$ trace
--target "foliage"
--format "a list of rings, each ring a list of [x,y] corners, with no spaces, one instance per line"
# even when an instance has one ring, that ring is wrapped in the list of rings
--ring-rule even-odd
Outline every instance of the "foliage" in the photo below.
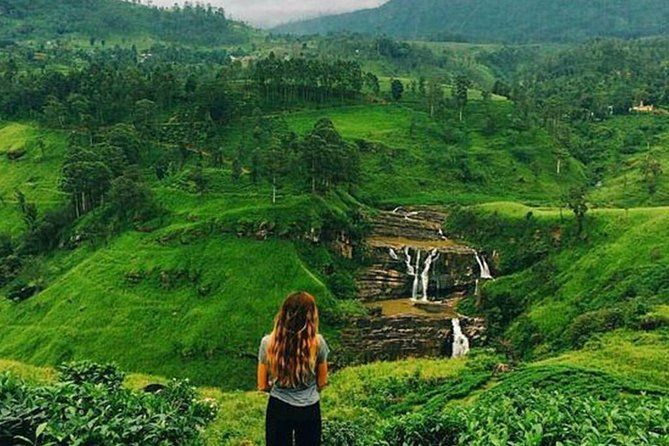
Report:
[[[52,385],[30,386],[5,374],[0,375],[0,400],[4,403],[0,412],[0,441],[18,445],[44,444],[48,445],[101,444],[153,445],[166,444],[201,444],[200,437],[201,429],[214,418],[215,410],[211,405],[197,400],[195,391],[187,382],[171,381],[163,392],[156,394],[143,394],[119,388],[123,374],[113,366],[101,366],[90,363],[68,364],[61,368],[61,382]]]
[[[57,369],[59,376],[59,381],[65,383],[69,383],[80,386],[86,384],[101,385],[112,390],[118,390],[122,385],[126,375],[114,364],[99,364],[88,361],[80,361],[61,364]]]
[[[240,26],[228,20],[223,10],[198,4],[193,4],[165,9],[147,6],[138,2],[120,2],[108,0],[96,0],[83,4],[76,2],[62,2],[55,5],[48,1],[4,0],[0,4],[0,16],[2,16],[0,39],[11,41],[38,38],[45,40],[74,36],[89,38],[91,45],[100,44],[105,45],[107,39],[135,36],[149,35],[160,40],[187,42],[193,44],[219,44],[244,42],[248,36]]]
[[[566,207],[570,209],[574,214],[577,225],[577,235],[581,235],[583,231],[586,215],[589,209],[586,200],[586,193],[584,188],[573,188],[565,198]]]
[[[251,76],[259,92],[268,104],[279,104],[288,105],[297,101],[322,103],[332,99],[341,100],[355,98],[359,95],[363,85],[363,76],[360,65],[356,61],[338,60],[333,62],[293,58],[286,60],[281,60],[272,53],[267,58],[257,61],[254,65]]]
[[[346,31],[368,33],[372,30],[379,34],[412,39],[432,37],[453,41],[471,40],[481,42],[549,42],[580,41],[599,36],[637,37],[658,35],[664,31],[661,12],[666,12],[667,5],[662,0],[618,1],[612,4],[606,0],[595,0],[586,4],[576,1],[558,4],[549,0],[479,0],[473,2],[423,0],[419,1],[393,0],[375,9],[364,10],[346,14],[322,17],[278,26],[276,32],[289,32],[303,35]],[[452,30],[445,35],[443,29]]]
[[[351,446],[361,444],[364,437],[364,431],[355,423],[348,421],[324,420],[323,425],[323,442],[324,446]]]
[[[397,79],[393,79],[391,83],[391,92],[392,96],[395,101],[399,101],[401,99],[404,92],[404,86],[401,81],[402,80]]]

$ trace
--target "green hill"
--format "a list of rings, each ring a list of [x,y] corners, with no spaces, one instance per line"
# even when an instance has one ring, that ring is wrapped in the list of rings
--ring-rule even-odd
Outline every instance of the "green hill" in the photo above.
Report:
[[[50,1],[46,0],[0,0],[0,40],[5,46],[14,41],[34,40],[41,41],[71,37],[86,39],[109,40],[144,37],[165,41],[209,45],[232,44],[244,42],[248,38],[249,30],[245,25],[227,19],[222,9],[216,9],[199,5],[161,9],[123,0],[94,0],[85,2],[69,0]]]
[[[547,0],[393,0],[377,8],[282,25],[272,31],[279,33],[312,34],[344,31],[381,34],[406,38],[433,38],[439,40],[463,40],[481,42],[567,42],[580,41],[599,36],[636,37],[662,34],[667,32],[667,18],[669,14],[669,5],[664,0],[570,0],[558,2]]]
[[[509,203],[490,203],[465,210],[453,217],[451,229],[471,241],[501,254],[497,266],[500,278],[487,284],[477,306],[488,319],[490,326],[497,331],[509,350],[517,355],[538,357],[582,345],[600,333],[623,327],[637,329],[654,318],[648,315],[653,306],[668,304],[669,289],[667,275],[666,237],[659,235],[666,233],[669,222],[669,210],[665,207],[628,209],[594,209],[587,215],[583,234],[577,235],[570,211],[546,208],[530,208]]]

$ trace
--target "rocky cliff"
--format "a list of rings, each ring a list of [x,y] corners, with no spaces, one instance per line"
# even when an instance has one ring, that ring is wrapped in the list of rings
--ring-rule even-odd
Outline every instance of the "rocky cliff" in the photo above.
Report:
[[[381,212],[373,218],[371,235],[367,241],[372,264],[360,272],[357,278],[357,282],[360,298],[366,301],[412,297],[417,276],[419,283],[419,290],[422,294],[423,277],[428,257],[432,256],[433,260],[428,272],[427,295],[433,300],[446,299],[455,294],[474,290],[479,271],[474,250],[447,238],[441,229],[446,216],[442,213],[427,209],[398,209],[392,212]]]
[[[370,264],[357,275],[358,295],[369,309],[369,315],[354,320],[342,333],[342,363],[361,363],[373,361],[426,356],[450,356],[453,344],[453,319],[459,319],[464,334],[473,346],[479,345],[485,341],[485,325],[483,320],[464,317],[458,314],[455,307],[459,299],[475,292],[477,282],[484,272],[474,249],[450,239],[441,231],[447,215],[441,212],[427,208],[397,208],[392,211],[382,211],[371,217],[372,231],[366,242]]]
[[[349,327],[342,332],[342,349],[345,353],[343,362],[347,364],[363,363],[381,360],[394,360],[409,357],[435,357],[442,356],[451,357],[452,331],[451,319],[444,317],[439,318],[407,314],[406,315],[384,316],[375,315],[354,320]],[[464,334],[469,338],[473,345],[480,345],[485,339],[484,320],[462,317],[460,319]]]

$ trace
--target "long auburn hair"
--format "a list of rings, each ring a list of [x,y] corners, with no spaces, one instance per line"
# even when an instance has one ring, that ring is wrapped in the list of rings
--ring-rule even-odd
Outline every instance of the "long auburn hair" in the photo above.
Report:
[[[319,315],[314,296],[306,292],[298,292],[288,295],[275,319],[274,329],[271,334],[267,353],[271,375],[283,387],[297,387],[306,383],[314,377],[318,347],[318,339]]]

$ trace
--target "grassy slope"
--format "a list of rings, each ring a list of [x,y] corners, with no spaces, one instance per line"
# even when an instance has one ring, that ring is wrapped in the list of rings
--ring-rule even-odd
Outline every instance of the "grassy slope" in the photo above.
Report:
[[[251,384],[257,339],[270,329],[273,315],[285,294],[291,290],[306,289],[322,297],[322,305],[329,309],[327,290],[301,261],[290,243],[278,241],[262,242],[213,236],[188,244],[160,245],[151,234],[127,233],[104,248],[90,253],[75,266],[60,276],[41,295],[19,305],[2,300],[0,304],[0,335],[3,339],[0,355],[41,364],[53,364],[73,358],[89,358],[100,361],[115,360],[128,370],[192,378],[196,382],[231,388],[245,387]],[[126,276],[130,272],[142,278],[138,285],[129,283]]]
[[[628,207],[643,205],[647,206],[668,205],[669,199],[669,117],[664,116],[633,115],[617,117],[595,126],[595,131],[601,134],[609,135],[602,148],[605,152],[617,149],[627,149],[627,153],[617,156],[609,156],[602,185],[594,190],[590,196],[592,201],[605,206]],[[661,165],[663,171],[658,180],[657,192],[650,194],[643,173],[644,161],[650,153]],[[625,141],[626,137],[633,132],[641,132],[648,135],[639,147],[629,148]]]
[[[472,101],[466,116],[470,123],[471,146],[461,151],[446,144],[441,136],[443,130],[424,113],[400,105],[343,107],[324,110],[299,112],[285,115],[288,125],[300,134],[306,133],[318,119],[324,116],[330,117],[344,137],[350,140],[362,139],[379,143],[374,149],[363,153],[363,180],[358,194],[365,200],[379,204],[442,204],[454,202],[468,203],[510,199],[531,203],[555,203],[559,198],[563,189],[582,180],[581,166],[574,160],[569,162],[561,177],[555,174],[555,163],[549,138],[540,132],[533,134],[522,134],[517,142],[501,132],[492,136],[482,135],[481,128],[485,106],[479,101]],[[467,159],[470,169],[481,174],[478,180],[469,183],[458,178],[460,171],[456,164],[463,155]],[[510,104],[503,102],[494,102],[491,106],[499,114],[510,113]],[[413,119],[416,127],[414,135],[409,134]]]
[[[564,344],[563,334],[576,317],[586,312],[610,307],[634,299],[641,305],[669,302],[666,271],[669,267],[669,238],[662,236],[669,232],[669,208],[637,208],[628,210],[604,209],[591,211],[586,226],[588,240],[550,255],[550,274],[545,278],[538,269],[529,269],[503,277],[487,285],[494,293],[507,293],[531,303],[526,314],[537,329],[541,339],[548,344]],[[494,213],[509,225],[521,225],[528,212],[546,223],[546,227],[557,227],[561,221],[559,209],[533,209],[513,203],[492,203],[477,207],[486,215]],[[572,220],[566,210],[565,219]]]
[[[336,306],[325,286],[301,259],[292,242],[275,240],[262,242],[221,234],[220,226],[235,228],[235,221],[274,221],[286,225],[295,213],[302,214],[307,225],[316,221],[320,204],[308,197],[292,196],[281,198],[278,205],[272,206],[264,189],[231,184],[229,171],[206,171],[212,191],[204,197],[195,194],[177,177],[154,183],[153,188],[167,215],[157,224],[163,228],[153,233],[127,232],[100,247],[86,244],[72,251],[58,251],[45,258],[34,259],[21,276],[24,281],[42,283],[46,288],[38,296],[18,305],[0,297],[0,356],[42,365],[53,364],[72,358],[89,358],[101,361],[114,360],[130,371],[192,378],[196,382],[230,388],[248,388],[252,383],[256,341],[271,328],[272,319],[282,299],[290,290],[307,289],[320,297],[324,312],[333,312]],[[12,190],[18,186],[41,211],[64,199],[57,190],[65,143],[61,134],[46,132],[30,124],[8,124],[0,129],[0,189],[6,201],[0,207],[0,231],[17,236],[24,230]],[[9,161],[3,152],[25,146],[29,152],[18,161]],[[38,138],[46,141],[45,160],[41,156],[35,142]],[[128,273],[135,278],[136,285],[127,279]]]
[[[23,229],[20,213],[16,207],[15,190],[20,189],[26,196],[28,200],[36,203],[40,212],[49,208],[63,198],[58,189],[58,182],[60,174],[60,166],[65,150],[65,137],[60,133],[40,130],[32,124],[15,123],[5,124],[0,123],[0,233],[19,234]],[[12,161],[6,156],[6,152],[22,148],[27,149],[26,155],[18,160]],[[39,140],[44,141],[44,159],[38,144]]]
[[[419,404],[410,404],[411,399],[442,383],[455,383],[476,372],[470,366],[476,362],[476,354],[473,360],[409,360],[371,364],[342,370],[332,376],[330,385],[323,395],[323,410],[325,419],[351,422],[367,433],[379,427],[392,416],[420,410],[425,401]],[[665,354],[669,346],[669,333],[665,328],[652,332],[642,333],[620,330],[602,336],[581,349],[550,359],[528,364],[524,369],[527,376],[533,369],[558,373],[569,367],[579,370],[596,370],[604,373],[605,380],[628,379],[642,386],[655,386],[669,390],[669,356]],[[263,445],[263,425],[266,396],[256,392],[224,392],[210,388],[201,388],[201,394],[216,400],[220,406],[219,416],[205,433],[208,446]],[[503,381],[484,377],[482,383],[438,403],[459,407],[472,404]],[[7,371],[34,382],[48,382],[55,377],[50,368],[39,368],[9,361],[0,361],[0,371]],[[148,382],[161,382],[163,378],[131,374],[125,382],[131,388],[140,388]],[[511,373],[503,378],[513,378],[517,373]]]

